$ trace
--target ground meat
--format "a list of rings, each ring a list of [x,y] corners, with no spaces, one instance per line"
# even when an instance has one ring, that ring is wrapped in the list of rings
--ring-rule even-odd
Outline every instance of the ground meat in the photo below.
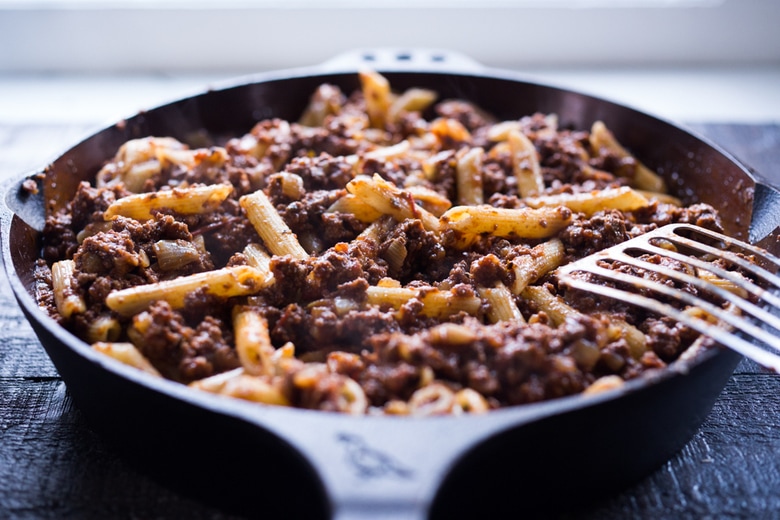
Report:
[[[63,258],[71,258],[77,249],[78,245],[76,234],[73,230],[72,225],[72,218],[70,214],[63,212],[58,212],[46,218],[45,225],[43,230],[44,242],[42,249],[42,257],[50,264]]]
[[[667,318],[662,318],[658,319],[652,318],[645,321],[643,327],[643,331],[647,335],[649,348],[661,359],[669,362],[675,359],[689,346],[691,342],[696,336],[693,332],[687,329],[682,325]]]
[[[344,195],[344,190],[319,190],[309,192],[300,200],[276,206],[279,213],[307,250],[315,254],[320,253],[332,247],[337,243],[351,241],[367,226],[352,215],[341,213],[332,213],[326,212],[334,202]]]
[[[407,220],[393,227],[387,235],[383,237],[378,247],[378,257],[386,261],[388,266],[387,276],[399,280],[403,284],[422,277],[426,277],[432,267],[440,265],[445,256],[445,251],[433,233],[424,229],[422,223],[418,220]]]
[[[436,115],[456,120],[464,126],[468,130],[472,132],[480,128],[488,125],[494,123],[494,118],[471,103],[460,100],[446,100],[437,104],[435,108]]]
[[[224,324],[210,315],[193,327],[186,324],[182,315],[174,310],[164,300],[155,303],[146,311],[140,315],[131,331],[134,342],[145,356],[151,360],[164,376],[177,381],[188,382],[206,377],[239,366],[235,350],[229,346],[223,333]]]
[[[128,233],[119,233],[109,229],[109,231],[86,238],[74,257],[77,271],[115,278],[122,278],[143,263],[144,255],[136,251],[136,246],[130,237]]]
[[[576,362],[563,351],[563,345],[586,339],[595,341],[602,332],[594,323],[573,322],[557,329],[541,325],[522,327],[500,324],[486,329],[466,320],[461,326],[465,329],[470,341],[465,341],[459,336],[454,340],[430,330],[413,336],[397,333],[375,335],[372,339],[374,354],[366,359],[368,363],[378,365],[366,371],[373,400],[378,401],[394,398],[407,399],[416,390],[422,367],[431,367],[436,378],[472,388],[504,405],[531,402],[580,392],[589,382],[588,375],[578,368]],[[390,385],[386,381],[394,381],[392,393],[385,393]]]
[[[506,284],[509,278],[509,274],[498,258],[494,254],[489,254],[478,259],[471,264],[470,274],[476,285],[480,287],[493,287],[498,283]]]
[[[335,157],[323,152],[317,158],[303,157],[296,157],[285,167],[285,171],[298,175],[302,178],[306,191],[326,190],[343,189],[352,178],[352,165],[347,162],[343,156]]]
[[[630,238],[628,232],[627,217],[622,213],[614,209],[613,211],[599,212],[589,219],[576,219],[560,233],[560,237],[565,247],[566,254],[570,261],[587,256],[603,249],[619,244]]]
[[[58,314],[54,297],[54,293],[52,288],[51,269],[44,259],[38,259],[35,264],[35,268],[33,274],[34,278],[35,296],[37,302],[40,308],[44,310],[49,316],[58,321],[62,321],[62,317]]]

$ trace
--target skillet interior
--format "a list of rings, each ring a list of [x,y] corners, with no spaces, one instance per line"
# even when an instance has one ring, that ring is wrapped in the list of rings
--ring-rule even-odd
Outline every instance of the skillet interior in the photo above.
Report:
[[[86,347],[41,315],[29,296],[33,292],[32,267],[38,252],[37,235],[18,219],[4,221],[3,254],[12,284],[29,319],[66,382],[76,404],[85,411],[92,424],[171,482],[231,509],[255,512],[256,494],[281,498],[281,511],[301,506],[307,518],[325,514],[329,500],[312,466],[275,435],[245,426],[250,412],[214,413],[204,408],[200,397],[183,398],[167,389],[106,368],[85,357]],[[619,488],[657,467],[686,442],[706,416],[738,360],[728,352],[704,356],[681,374],[636,383],[628,393],[587,406],[565,406],[528,426],[507,427],[505,419],[497,420],[493,438],[462,457],[439,492],[430,513],[436,518],[458,517],[467,512],[516,507],[517,487],[522,488],[522,512],[538,510],[549,512],[568,503],[552,496],[587,500]],[[436,89],[443,98],[457,97],[471,100],[501,118],[517,117],[538,111],[558,113],[562,125],[586,128],[596,119],[604,120],[618,138],[648,165],[664,175],[678,196],[698,199],[721,209],[728,233],[744,238],[748,236],[755,182],[741,165],[716,148],[676,126],[621,106],[565,90],[520,81],[510,76],[496,75],[382,71],[394,88],[425,87]],[[272,117],[296,120],[312,91],[323,82],[334,83],[349,91],[358,87],[355,73],[343,73],[264,76],[252,82],[216,90],[145,112],[104,130],[67,151],[47,169],[45,195],[55,206],[67,202],[79,181],[89,179],[125,140],[148,135],[169,135],[197,145],[205,139],[246,132],[257,120]],[[273,470],[257,477],[266,491],[242,485],[241,471],[231,471],[230,453],[211,456],[202,466],[220,468],[219,487],[211,480],[188,478],[195,468],[185,454],[213,436],[240,449],[244,460]],[[422,421],[393,422],[392,428],[424,431],[427,427]],[[346,431],[362,418],[339,417],[336,424]],[[502,478],[505,466],[525,468],[510,479]],[[639,445],[642,453],[625,461],[625,453],[636,450]],[[280,484],[276,477],[297,483],[292,487]],[[313,498],[309,503],[294,499],[301,494]],[[292,421],[311,414],[291,412]],[[259,455],[250,448],[262,445],[262,453],[277,455]],[[491,416],[467,420],[491,422]],[[164,410],[151,416],[149,409]]]

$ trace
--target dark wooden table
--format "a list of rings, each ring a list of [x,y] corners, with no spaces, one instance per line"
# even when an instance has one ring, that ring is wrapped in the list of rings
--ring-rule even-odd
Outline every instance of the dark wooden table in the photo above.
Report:
[[[4,276],[0,282],[0,518],[37,519],[42,518],[225,519],[231,516],[166,487],[119,456],[115,450],[90,429],[81,413],[74,407],[65,386],[18,309]],[[750,362],[741,362],[704,424],[682,451],[652,475],[615,496],[596,503],[572,517],[620,519],[629,518],[780,518],[780,377],[766,372]],[[780,125],[691,125],[762,174],[780,180]],[[36,145],[53,152],[85,134],[86,128],[54,125],[13,125],[0,123],[0,174],[4,178],[30,165]]]

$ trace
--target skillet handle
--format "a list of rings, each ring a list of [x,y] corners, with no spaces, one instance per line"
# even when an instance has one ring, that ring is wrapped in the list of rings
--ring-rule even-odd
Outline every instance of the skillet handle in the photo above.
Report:
[[[749,230],[749,242],[756,244],[761,245],[777,255],[778,247],[777,243],[771,243],[771,237],[776,236],[778,228],[780,228],[780,214],[777,210],[780,205],[780,189],[769,184],[762,180],[756,180],[752,209],[752,218]]]
[[[3,218],[10,218],[15,215],[22,219],[28,226],[37,231],[42,231],[45,224],[45,216],[46,212],[43,193],[42,172],[28,173],[20,177],[11,180],[5,189],[0,207],[3,213]],[[31,191],[28,187],[31,183],[37,186]]]
[[[274,414],[264,420],[258,415],[258,425],[275,433],[300,453],[318,475],[330,504],[332,520],[402,520],[426,520],[443,479],[466,453],[510,426],[515,427],[539,417],[522,409],[503,414],[497,412],[492,417],[429,417],[425,418],[351,417],[325,412],[303,413],[299,410],[273,409],[264,411],[264,415]]]
[[[463,73],[478,73],[486,68],[482,64],[463,54],[449,50],[433,49],[409,49],[388,47],[360,49],[340,54],[324,62],[319,66],[326,72],[352,71],[363,68],[384,71],[413,71]]]

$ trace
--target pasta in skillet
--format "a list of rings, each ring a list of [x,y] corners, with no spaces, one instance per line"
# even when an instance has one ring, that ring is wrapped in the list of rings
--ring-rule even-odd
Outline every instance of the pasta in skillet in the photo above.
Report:
[[[82,184],[67,208],[48,216],[38,277],[51,291],[42,291],[39,303],[67,328],[105,354],[154,375],[175,380],[199,390],[262,403],[357,414],[376,413],[412,415],[472,413],[608,388],[675,361],[697,338],[690,331],[645,313],[584,298],[565,299],[557,290],[555,268],[674,220],[721,229],[715,209],[701,203],[686,207],[667,193],[664,180],[630,154],[600,120],[589,129],[562,128],[555,114],[530,114],[502,122],[465,100],[439,99],[436,92],[415,87],[398,93],[380,73],[360,72],[361,89],[347,94],[333,84],[318,87],[298,121],[262,120],[246,133],[208,147],[192,149],[169,136],[152,136],[126,142],[98,173],[94,185]]]

